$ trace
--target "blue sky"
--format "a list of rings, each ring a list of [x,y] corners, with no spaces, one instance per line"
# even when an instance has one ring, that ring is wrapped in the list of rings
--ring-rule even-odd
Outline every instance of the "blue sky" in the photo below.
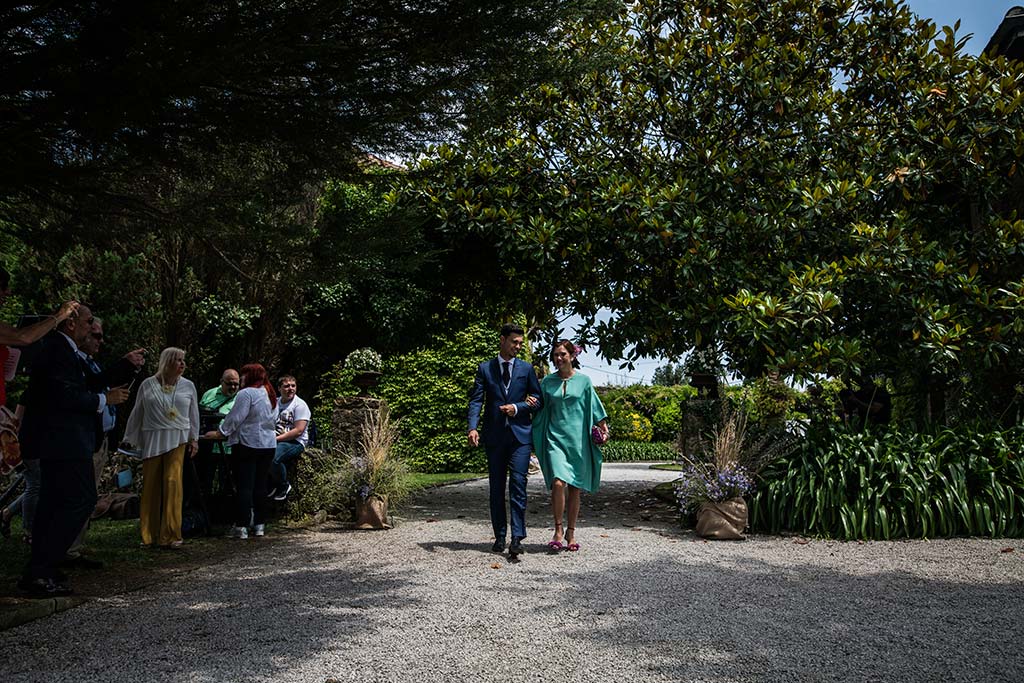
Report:
[[[951,26],[959,19],[962,23],[957,35],[974,34],[966,46],[967,53],[979,54],[995,31],[1005,14],[1011,7],[1024,4],[1024,0],[908,0],[907,5],[918,15],[933,20],[939,27],[947,25]],[[580,358],[584,371],[596,385],[617,384],[650,383],[655,369],[667,361],[660,359],[641,359],[634,370],[618,370],[618,363],[606,364],[594,354],[584,352]],[[573,321],[568,321],[567,326],[571,327]]]
[[[919,16],[930,18],[940,27],[944,25],[952,26],[958,18],[962,21],[959,35],[975,34],[965,49],[972,54],[979,54],[990,38],[1009,9],[1016,5],[1024,5],[1024,0],[908,0],[907,4]]]

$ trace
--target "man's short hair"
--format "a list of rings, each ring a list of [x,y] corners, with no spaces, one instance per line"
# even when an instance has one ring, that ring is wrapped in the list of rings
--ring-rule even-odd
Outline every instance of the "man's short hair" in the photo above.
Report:
[[[279,386],[289,379],[297,384],[297,380],[294,376],[290,375],[281,375],[278,380],[278,386]]]
[[[521,335],[521,336],[525,334],[524,330],[521,326],[514,324],[509,323],[502,326],[500,333],[500,337],[507,337],[514,334],[517,335]]]

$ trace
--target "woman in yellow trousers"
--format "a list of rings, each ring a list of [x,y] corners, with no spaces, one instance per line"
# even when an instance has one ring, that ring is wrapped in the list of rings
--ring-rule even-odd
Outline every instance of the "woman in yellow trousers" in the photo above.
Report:
[[[185,370],[184,351],[170,346],[161,353],[157,373],[141,383],[135,405],[128,419],[125,440],[140,449],[143,460],[143,487],[140,505],[140,526],[143,545],[176,548],[182,545],[181,519],[183,490],[182,479],[184,456],[193,457],[197,450],[199,421],[198,398],[194,384],[181,376]]]

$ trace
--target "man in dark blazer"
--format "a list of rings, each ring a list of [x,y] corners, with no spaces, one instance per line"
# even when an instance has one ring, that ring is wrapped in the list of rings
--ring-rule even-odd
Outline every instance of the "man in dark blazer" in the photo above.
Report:
[[[26,572],[18,586],[33,597],[48,597],[70,594],[72,590],[59,578],[58,565],[95,506],[97,497],[92,457],[97,437],[97,417],[107,406],[122,403],[128,394],[124,386],[96,394],[87,387],[86,368],[77,350],[92,330],[94,319],[88,307],[80,305],[77,313],[44,338],[32,366],[28,387],[22,399],[25,411],[19,435],[23,458],[39,460],[41,480],[39,501],[32,531],[32,552]]]
[[[532,412],[542,407],[539,383],[531,364],[516,358],[523,345],[524,331],[518,326],[504,325],[500,334],[500,352],[498,356],[479,365],[470,397],[468,420],[468,441],[473,448],[480,444],[481,409],[483,413],[483,440],[488,460],[490,492],[490,513],[495,539],[492,551],[502,552],[505,546],[507,523],[505,496],[505,482],[508,475],[509,505],[511,513],[512,540],[508,552],[514,557],[523,552],[521,542],[526,536],[525,520],[527,472],[532,444]],[[533,396],[539,403],[532,409],[526,401],[527,396]]]

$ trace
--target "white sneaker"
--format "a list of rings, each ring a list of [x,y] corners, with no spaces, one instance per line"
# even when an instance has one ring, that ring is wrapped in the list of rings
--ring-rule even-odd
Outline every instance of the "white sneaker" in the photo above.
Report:
[[[232,538],[243,539],[248,539],[248,532],[247,528],[243,527],[232,527],[229,531],[228,536]]]
[[[254,528],[254,536],[259,537],[265,536],[265,524],[257,524]]]

